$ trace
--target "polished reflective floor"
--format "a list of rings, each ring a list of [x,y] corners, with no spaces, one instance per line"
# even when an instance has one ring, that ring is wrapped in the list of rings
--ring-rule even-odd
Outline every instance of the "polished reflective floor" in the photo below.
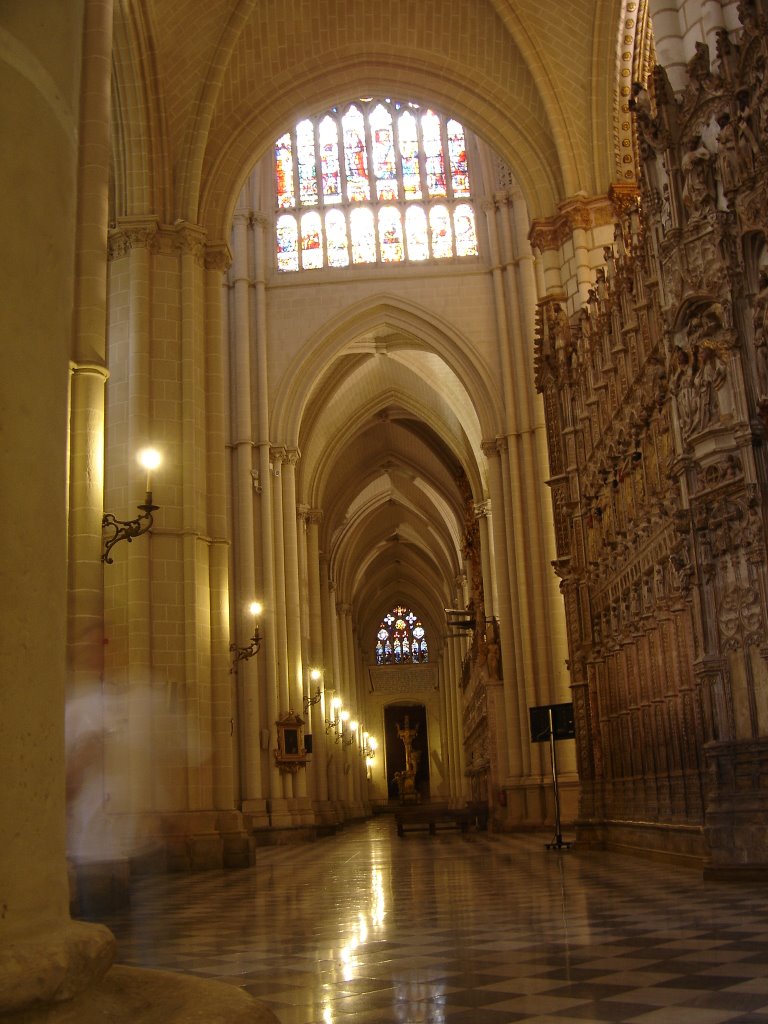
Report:
[[[145,878],[133,884],[131,909],[104,920],[119,938],[119,962],[189,972],[240,986],[270,1006],[283,1024],[474,1024],[622,1022],[649,1024],[754,1024],[768,1021],[768,886],[703,882],[697,872],[613,854],[546,850],[549,834],[508,835],[410,832],[398,839],[392,818],[381,817],[308,845],[259,849],[253,869]]]

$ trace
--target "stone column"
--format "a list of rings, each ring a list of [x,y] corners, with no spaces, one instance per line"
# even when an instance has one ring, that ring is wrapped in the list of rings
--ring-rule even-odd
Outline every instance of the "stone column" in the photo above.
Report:
[[[279,616],[276,587],[276,549],[274,525],[274,495],[278,490],[273,484],[269,435],[268,347],[266,281],[268,263],[266,234],[269,222],[262,214],[252,215],[253,233],[255,327],[256,423],[260,496],[262,590],[266,607],[263,626],[265,640],[263,669],[266,693],[266,718],[263,728],[266,738],[270,804],[270,819],[273,826],[289,824],[290,820],[284,800],[282,776],[274,761],[273,751],[277,748],[277,731],[275,723],[279,714],[280,693],[277,656],[278,642],[276,627]]]
[[[212,761],[212,804],[215,809],[231,810],[235,807],[234,720],[234,693],[229,654],[229,541],[226,454],[228,396],[223,325],[223,275],[232,260],[227,245],[209,245],[205,249],[206,378],[207,382],[207,509],[209,548],[211,646],[211,707],[213,740]]]
[[[77,760],[83,786],[69,808],[69,855],[77,862],[105,862],[121,855],[118,844],[105,826],[103,801],[104,779],[102,684],[104,663],[104,603],[102,549],[105,384],[107,379],[105,342],[107,270],[105,255],[108,226],[107,193],[102,184],[108,179],[110,154],[110,82],[113,10],[111,0],[86,6],[81,94],[80,155],[77,184],[79,197],[76,223],[74,301],[70,387],[68,565],[68,633],[67,746]],[[82,758],[85,750],[92,754],[87,765]],[[86,881],[78,871],[80,887]]]
[[[520,732],[519,713],[516,695],[516,684],[520,674],[517,662],[518,654],[512,622],[512,615],[509,570],[509,557],[506,532],[502,514],[493,515],[491,525],[493,530],[496,564],[501,568],[497,575],[498,595],[497,615],[500,623],[500,636],[504,677],[504,701],[505,715],[502,727],[505,734],[498,745],[500,758],[499,777],[504,780],[508,775],[518,780],[522,774],[522,754],[516,739]],[[483,443],[483,451],[488,459],[489,485],[493,507],[500,511],[504,509],[504,493],[499,452],[497,442]]]
[[[71,922],[65,856],[64,718],[67,636],[67,456],[69,373],[74,292],[73,257],[77,235],[78,91],[71,83],[79,80],[85,5],[77,0],[68,5],[45,1],[0,19],[11,23],[0,48],[0,106],[8,139],[23,139],[25,144],[7,146],[0,172],[0,211],[9,242],[0,252],[0,265],[5,297],[0,314],[4,351],[0,396],[5,428],[0,436],[0,472],[15,512],[11,538],[4,544],[0,575],[0,609],[5,635],[13,640],[0,649],[3,701],[0,734],[0,1014],[75,995],[108,970],[113,954],[113,938],[103,927]],[[60,44],[46,51],[50,64],[43,70],[36,54],[42,25]],[[105,32],[106,4],[95,12]],[[71,785],[79,782],[73,763]],[[52,167],[57,187],[51,188]]]
[[[482,573],[483,581],[485,615],[488,620],[496,615],[495,611],[497,586],[495,573],[491,570],[495,562],[492,545],[492,534],[488,522],[491,515],[491,504],[490,499],[482,502],[475,503],[475,515],[479,523]]]
[[[274,547],[274,585],[275,603],[273,612],[274,644],[272,656],[276,664],[277,694],[277,716],[282,717],[292,711],[288,676],[287,611],[282,476],[285,451],[282,447],[273,447],[271,453],[273,483],[272,498],[272,512]],[[293,799],[293,776],[286,772],[279,772],[279,786],[273,792],[274,797],[282,796],[287,802]],[[293,823],[291,806],[288,802],[283,805],[287,817],[285,823]]]
[[[296,468],[300,455],[298,449],[287,449],[284,454],[282,477],[282,514],[285,585],[285,619],[286,635],[288,707],[299,716],[303,713],[303,670],[301,646],[301,598],[299,568],[297,505],[296,498]],[[301,769],[294,775],[285,777],[292,780],[292,795],[299,802],[294,809],[300,823],[309,824],[313,821],[308,795],[306,770]]]
[[[232,476],[234,495],[235,548],[234,553],[234,620],[233,641],[240,647],[246,646],[253,633],[254,621],[247,608],[252,601],[260,600],[271,619],[268,594],[257,586],[255,571],[256,560],[254,510],[254,424],[252,394],[250,291],[248,247],[250,220],[247,211],[240,209],[235,214],[233,228],[233,264],[230,278],[233,310],[231,335],[233,408],[231,418]],[[261,826],[267,824],[264,780],[262,776],[261,732],[262,727],[258,686],[265,684],[262,660],[268,655],[263,650],[258,656],[238,663],[235,675],[237,690],[242,788],[242,809],[252,823]],[[258,486],[263,486],[263,476]]]
[[[319,527],[321,516],[320,510],[310,509],[307,513],[307,565],[309,608],[310,666],[318,669],[322,675],[319,684],[323,693],[321,701],[311,707],[311,720],[313,740],[313,772],[316,782],[315,798],[323,805],[328,802],[328,787],[325,721],[329,714],[328,697],[325,692],[326,674],[322,613],[321,578],[321,567],[319,551]],[[324,815],[328,809],[320,807],[319,812]]]

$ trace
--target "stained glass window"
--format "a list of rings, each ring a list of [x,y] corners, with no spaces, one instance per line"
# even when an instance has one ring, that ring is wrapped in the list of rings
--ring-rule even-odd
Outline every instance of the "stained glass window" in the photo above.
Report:
[[[298,124],[296,130],[299,182],[299,190],[300,204],[306,206],[318,203],[317,176],[314,135],[314,124],[309,120],[304,120]]]
[[[325,116],[320,123],[318,132],[319,136],[323,198],[325,204],[342,202],[341,171],[338,144],[338,127],[336,123],[330,116]]]
[[[468,204],[464,203],[457,206],[454,211],[454,226],[457,255],[462,256],[477,255],[478,251],[473,208]]]
[[[293,155],[291,134],[285,134],[278,139],[275,145],[277,204],[279,208],[289,208],[295,206],[295,197],[293,177]]]
[[[448,146],[453,196],[457,199],[470,196],[465,140],[463,128],[457,121],[450,119],[447,123]]]
[[[349,256],[346,219],[340,209],[332,209],[326,214],[325,223],[325,229],[328,265],[332,267],[345,267],[349,265]]]
[[[373,170],[376,183],[376,193],[379,200],[390,201],[397,198],[398,190],[392,116],[383,105],[379,103],[369,117],[372,138]]]
[[[407,200],[422,199],[418,128],[416,118],[410,111],[406,110],[400,116],[398,121],[399,137],[404,195]]]
[[[278,269],[285,271],[297,271],[299,267],[298,244],[298,231],[295,217],[288,215],[281,215],[277,221],[277,247]]]
[[[447,190],[445,172],[445,167],[440,122],[438,115],[431,111],[427,111],[422,118],[423,145],[425,156],[425,164],[427,183],[427,188],[430,198],[442,198],[447,196]]]
[[[405,220],[408,258],[412,261],[422,261],[429,258],[429,251],[426,212],[422,206],[409,206],[406,210]]]
[[[318,212],[311,212],[303,215],[301,219],[301,260],[303,269],[316,269],[323,266],[322,234],[321,218]]]
[[[448,210],[444,205],[430,207],[429,220],[431,236],[432,254],[434,258],[444,258],[453,255],[451,220]]]
[[[377,664],[397,664],[405,662],[416,664],[428,662],[428,647],[422,623],[412,611],[404,606],[398,605],[385,615],[380,624],[376,635],[375,654]]]
[[[342,119],[347,183],[347,200],[352,201],[362,201],[370,199],[370,188],[368,176],[368,161],[365,134],[365,119],[361,110],[353,104]]]
[[[471,199],[466,137],[461,123],[411,102],[371,98],[332,108],[315,118],[305,118],[275,142],[276,230],[277,269],[282,272],[372,264],[390,265],[478,256],[477,229]],[[284,213],[296,208],[296,216]]]
[[[404,260],[403,236],[400,212],[395,207],[382,207],[379,211],[379,238],[382,262],[398,262]]]
[[[368,208],[360,208],[350,211],[350,231],[352,244],[353,262],[356,264],[376,262],[376,244],[373,212]]]

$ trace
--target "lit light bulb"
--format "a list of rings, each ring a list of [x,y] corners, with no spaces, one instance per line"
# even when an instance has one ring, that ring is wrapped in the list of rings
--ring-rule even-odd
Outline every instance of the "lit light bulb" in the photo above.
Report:
[[[137,455],[137,460],[142,467],[147,470],[146,485],[146,491],[151,493],[151,473],[160,466],[162,459],[160,452],[154,448],[149,447],[140,450]]]
[[[261,613],[263,609],[261,603],[256,601],[254,601],[249,604],[249,609],[251,616],[258,617]]]
[[[357,731],[359,725],[358,721],[354,720],[353,719],[350,723],[350,728],[353,732]]]
[[[340,716],[342,721],[344,722],[348,721],[350,717],[350,713],[348,710],[344,709],[343,711],[342,709]]]
[[[310,679],[314,682],[319,681],[321,677],[321,673],[319,669],[313,668],[310,672]]]
[[[376,750],[378,749],[378,742],[375,737],[370,737],[369,741],[369,745],[371,749],[375,751]]]

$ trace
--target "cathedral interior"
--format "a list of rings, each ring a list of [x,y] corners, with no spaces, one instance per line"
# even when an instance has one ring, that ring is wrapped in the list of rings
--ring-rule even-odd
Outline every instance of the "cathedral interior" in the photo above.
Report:
[[[0,9],[4,221],[0,461],[8,509],[1,568],[0,1018],[21,1021],[314,1021],[511,1021],[668,1019],[625,964],[631,998],[595,1009],[578,985],[553,993],[541,974],[506,971],[522,936],[497,944],[487,986],[518,997],[547,992],[538,1005],[476,1003],[477,977],[453,965],[464,1008],[443,1019],[422,995],[404,1017],[352,1001],[332,1011],[258,1002],[285,966],[269,954],[269,917],[279,914],[294,871],[335,874],[334,850],[372,858],[370,871],[404,871],[461,907],[469,883],[490,914],[493,876],[524,902],[533,842],[550,835],[586,907],[611,864],[640,891],[670,878],[696,909],[730,891],[738,902],[768,878],[768,557],[768,0],[348,0],[39,0]],[[161,919],[166,898],[233,884],[247,902],[249,879],[269,886],[260,977],[247,992],[192,955],[130,945],[130,906]],[[595,910],[586,982],[598,1001],[610,943],[688,942],[672,992],[715,987],[691,951],[718,945],[702,916],[670,928],[671,903],[657,896],[666,927],[640,932]],[[728,996],[678,1006],[677,1021],[768,1021],[764,927],[741,933],[734,914]],[[528,891],[554,892],[553,859]],[[420,942],[465,943],[447,927]],[[389,842],[395,817],[415,832]]]

